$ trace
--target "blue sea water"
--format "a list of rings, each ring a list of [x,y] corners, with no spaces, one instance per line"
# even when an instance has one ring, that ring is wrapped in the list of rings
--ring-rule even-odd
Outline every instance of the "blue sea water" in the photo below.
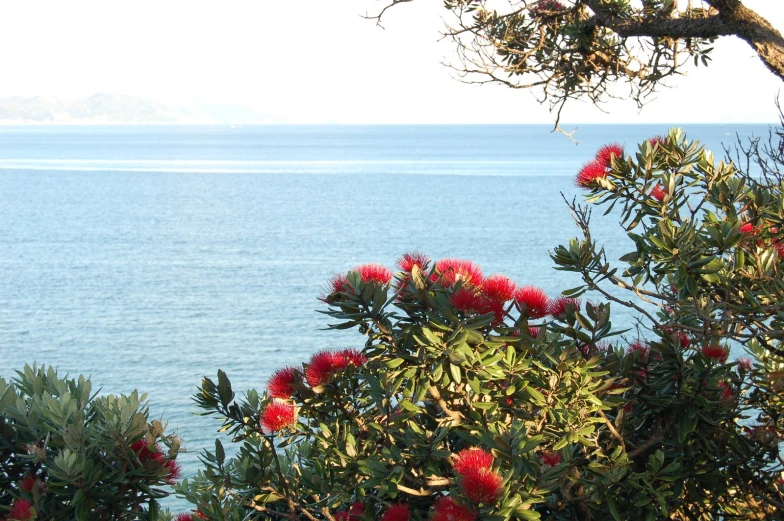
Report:
[[[399,254],[419,249],[434,258],[454,257],[475,259],[487,274],[504,273],[520,283],[542,286],[551,296],[580,283],[574,276],[553,270],[548,251],[578,234],[563,199],[579,196],[572,178],[601,144],[616,140],[633,149],[639,141],[668,130],[664,125],[582,126],[576,134],[579,146],[544,126],[407,126],[99,127],[0,127],[0,376],[9,378],[26,363],[53,364],[64,374],[87,374],[104,393],[148,392],[153,417],[161,417],[182,436],[189,452],[181,457],[186,476],[198,469],[197,450],[212,445],[219,424],[213,419],[195,416],[191,398],[203,375],[214,376],[219,368],[227,372],[237,390],[263,387],[272,370],[304,361],[316,350],[362,345],[358,333],[324,331],[327,321],[317,297],[329,276],[369,261],[393,266]],[[768,132],[765,125],[690,125],[685,130],[722,157],[722,144]],[[594,238],[607,245],[610,259],[617,258],[631,248],[612,216],[595,220]],[[632,316],[617,308],[614,323],[632,326]]]

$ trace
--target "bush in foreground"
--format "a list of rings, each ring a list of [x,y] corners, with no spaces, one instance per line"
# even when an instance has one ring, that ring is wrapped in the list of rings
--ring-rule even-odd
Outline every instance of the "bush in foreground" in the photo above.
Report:
[[[161,486],[174,484],[181,471],[176,460],[180,448],[177,437],[164,434],[165,428],[158,420],[150,422],[144,396],[134,391],[131,395],[98,397],[89,380],[81,376],[77,379],[60,378],[52,367],[26,366],[10,383],[0,377],[0,519],[7,521],[77,520],[81,521],[159,519],[158,500],[169,495]]]
[[[235,458],[226,458],[222,442],[202,456],[206,468],[180,488],[203,519],[268,519],[430,521],[618,519],[773,519],[784,512],[781,458],[784,312],[783,249],[784,203],[780,176],[751,177],[732,164],[715,163],[710,154],[675,130],[666,137],[651,138],[629,156],[618,144],[605,147],[579,172],[577,183],[588,190],[590,203],[621,208],[621,224],[634,246],[615,268],[590,236],[588,208],[569,205],[584,236],[552,252],[557,269],[581,273],[583,284],[552,299],[534,285],[519,285],[500,274],[488,277],[471,261],[448,259],[432,262],[422,254],[405,254],[398,262],[396,274],[381,265],[364,265],[332,279],[323,298],[334,329],[356,328],[366,339],[363,348],[316,352],[304,365],[283,368],[274,373],[263,393],[252,390],[237,400],[226,374],[219,372],[217,381],[205,378],[196,400],[205,413],[218,415],[238,446]],[[610,305],[628,306],[638,313],[636,332],[613,330]],[[731,359],[730,349],[748,351],[749,358]],[[587,291],[595,300],[579,300]]]

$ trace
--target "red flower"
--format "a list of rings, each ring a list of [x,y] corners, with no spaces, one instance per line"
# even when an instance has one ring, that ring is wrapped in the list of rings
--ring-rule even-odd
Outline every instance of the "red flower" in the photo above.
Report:
[[[578,173],[576,180],[577,187],[588,187],[597,179],[606,177],[608,173],[605,165],[595,160],[584,165]]]
[[[167,483],[170,485],[175,485],[182,475],[182,472],[180,464],[174,460],[168,460],[164,463],[164,467],[168,469],[169,473],[167,479]]]
[[[353,293],[353,290],[350,286],[347,277],[342,274],[336,274],[328,281],[324,290],[326,294],[319,297],[319,301],[328,302],[330,297],[335,297],[342,293]]]
[[[658,201],[663,201],[665,197],[668,193],[667,189],[660,184],[658,184],[651,190],[650,195]]]
[[[555,467],[560,463],[562,458],[559,452],[548,451],[544,451],[539,454],[539,458],[542,463],[551,467]]]
[[[597,152],[595,160],[603,166],[608,168],[611,167],[611,159],[613,156],[619,160],[623,159],[624,155],[624,150],[622,146],[616,143],[612,143],[601,147]]]
[[[477,265],[470,261],[457,259],[442,259],[437,262],[435,266],[437,273],[431,274],[431,280],[435,281],[440,280],[440,284],[446,287],[450,287],[460,281],[464,285],[481,286],[483,278],[481,270]]]
[[[430,260],[426,255],[418,252],[404,253],[403,256],[397,260],[396,265],[400,270],[410,274],[414,266],[417,266],[421,271],[429,264]]]
[[[299,379],[300,371],[294,367],[288,366],[274,372],[268,381],[267,387],[268,393],[271,397],[283,399],[290,399],[293,395],[295,385]]]
[[[353,269],[353,271],[358,271],[361,278],[362,276],[362,282],[374,282],[382,286],[392,280],[392,271],[388,268],[379,264],[363,264]]]
[[[534,12],[542,12],[561,11],[565,9],[563,4],[557,0],[541,0],[534,8]]]
[[[408,505],[398,504],[393,504],[385,511],[380,520],[381,521],[409,521],[410,517],[409,509]]]
[[[677,331],[672,327],[666,326],[662,328],[665,333],[677,339],[681,348],[685,348],[689,346],[691,342],[690,338],[685,332],[681,331]]]
[[[26,521],[34,517],[34,513],[32,510],[32,504],[28,501],[24,499],[14,499],[13,503],[5,519],[8,521]]]
[[[191,513],[184,512],[186,513],[178,513],[174,519],[174,521],[193,521],[194,517]]]
[[[743,373],[745,373],[751,370],[752,364],[751,360],[748,358],[740,358],[737,360],[738,366],[738,370]]]
[[[323,350],[313,354],[305,369],[304,373],[306,381],[311,387],[315,387],[326,384],[334,373],[345,368],[348,362],[346,358],[343,354],[336,352]]]
[[[653,148],[656,148],[658,144],[659,145],[665,145],[667,142],[667,138],[663,136],[654,136],[648,140],[650,144]]]
[[[752,234],[756,231],[754,225],[748,222],[743,224],[742,224],[739,229],[740,233],[743,234]]]
[[[721,391],[722,391],[720,397],[721,401],[725,401],[729,400],[733,398],[735,394],[733,389],[732,389],[731,385],[726,382],[720,382],[718,386]]]
[[[151,460],[156,462],[161,465],[164,465],[165,457],[162,452],[162,447],[156,443],[153,450],[151,450],[145,437],[131,444],[130,448],[137,454],[140,461],[144,463]]]
[[[581,304],[580,300],[561,296],[551,301],[547,311],[553,318],[564,318],[566,311],[570,309],[576,312],[580,310]]]
[[[362,281],[366,283],[373,282],[380,285],[384,285],[390,282],[394,274],[387,267],[377,264],[364,264],[355,268],[351,271],[359,272]]]
[[[512,299],[515,295],[516,287],[515,283],[507,277],[503,275],[493,275],[483,280],[481,289],[485,296],[492,300],[505,303]]]
[[[492,504],[496,502],[503,493],[502,481],[503,477],[490,469],[480,468],[471,468],[461,475],[460,484],[465,497],[478,504],[479,503]]]
[[[293,405],[279,401],[272,401],[265,407],[260,416],[259,422],[262,432],[266,434],[276,432],[295,423],[296,419],[295,407]]]
[[[156,443],[156,448],[157,452],[154,452],[150,454],[150,458],[149,459],[156,462],[157,463],[162,467],[165,463],[166,459],[164,455],[161,451],[161,447],[157,444]]]
[[[37,483],[37,479],[33,474],[28,474],[21,480],[19,485],[20,489],[28,493],[32,493],[33,489],[34,489]]]
[[[357,519],[361,519],[364,515],[364,505],[359,502],[355,502],[348,511],[342,511],[338,512],[333,516],[336,521],[352,521]]]
[[[453,467],[456,473],[460,474],[464,474],[470,470],[474,469],[490,469],[493,463],[494,459],[490,453],[478,448],[472,448],[470,449],[465,449],[457,453],[454,460]]]
[[[135,442],[130,445],[131,450],[135,452],[141,461],[149,460],[150,451],[148,447],[147,439],[143,438]]]
[[[451,497],[442,496],[437,499],[433,507],[433,513],[431,517],[431,521],[474,521],[477,517],[477,513],[471,509],[458,503]]]
[[[547,315],[550,304],[550,300],[547,296],[544,291],[539,288],[532,286],[525,286],[517,289],[514,295],[514,299],[522,314],[523,312],[529,318],[538,319]]]
[[[650,346],[646,343],[640,340],[637,340],[630,344],[627,349],[627,353],[638,352],[641,359],[645,359],[648,357],[650,350]]]
[[[367,363],[367,358],[359,350],[348,348],[336,353],[343,358],[343,361],[339,362],[340,369],[344,369],[348,365],[350,364],[356,367],[361,367]]]
[[[540,328],[536,327],[529,327],[528,330],[528,335],[535,339],[539,336],[539,334]]]
[[[711,344],[702,346],[702,353],[713,362],[722,363],[726,362],[728,358],[730,350],[728,346],[724,345],[716,344]]]
[[[504,308],[504,303],[500,301],[483,298],[483,305],[480,313],[484,314],[492,312],[494,315],[494,319],[493,324],[496,325],[503,323],[505,313]]]
[[[465,313],[478,312],[482,310],[485,306],[485,301],[482,296],[471,288],[463,287],[450,296],[450,301],[455,308],[456,309]]]

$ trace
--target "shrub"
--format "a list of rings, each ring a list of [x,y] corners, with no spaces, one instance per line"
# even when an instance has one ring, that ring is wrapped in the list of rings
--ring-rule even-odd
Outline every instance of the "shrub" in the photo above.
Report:
[[[667,137],[648,139],[630,157],[617,145],[604,147],[576,178],[591,203],[620,208],[621,224],[634,247],[613,267],[590,236],[589,208],[569,204],[584,235],[553,251],[557,269],[580,273],[583,284],[551,299],[535,286],[519,287],[505,276],[484,277],[480,267],[469,261],[448,258],[434,263],[421,253],[403,255],[396,275],[376,265],[364,265],[332,279],[322,298],[333,329],[355,328],[366,338],[362,350],[318,351],[302,366],[275,371],[263,394],[251,389],[243,399],[236,399],[228,375],[219,371],[217,381],[205,377],[195,402],[209,414],[218,414],[236,446],[236,456],[227,459],[222,442],[203,454],[205,469],[179,489],[205,519],[411,520],[456,521],[523,519],[773,519],[784,512],[781,458],[784,312],[784,285],[781,278],[784,207],[781,177],[756,178],[732,164],[716,163],[709,153],[674,130]],[[638,315],[637,332],[629,337],[612,327],[609,310],[616,304],[632,308]],[[729,360],[730,347],[747,350],[751,359]],[[597,300],[580,301],[587,292]]]
[[[160,486],[174,483],[180,472],[176,459],[179,449],[177,437],[164,434],[165,428],[159,421],[149,422],[145,396],[134,392],[129,395],[97,397],[89,380],[81,376],[77,379],[60,378],[52,367],[26,366],[10,383],[0,377],[0,520],[107,520],[158,519],[158,500],[168,495]]]

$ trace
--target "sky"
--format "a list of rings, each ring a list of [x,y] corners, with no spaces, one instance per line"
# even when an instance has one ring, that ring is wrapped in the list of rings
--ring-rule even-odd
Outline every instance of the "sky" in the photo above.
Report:
[[[136,0],[132,2],[24,0],[0,3],[0,97],[45,95],[68,98],[86,97],[99,92],[147,97],[172,105],[207,103],[246,105],[274,123],[552,123],[553,115],[529,92],[496,86],[474,86],[460,83],[441,62],[455,58],[453,45],[440,39],[445,11],[440,0],[419,0],[397,6],[385,15],[383,29],[360,15],[377,12],[384,4],[376,0],[224,0]],[[564,123],[660,123],[777,122],[774,100],[784,83],[766,70],[749,45],[735,38],[722,38],[716,43],[713,63],[707,68],[690,69],[687,76],[672,79],[669,86],[640,111],[633,101],[614,102],[605,106],[606,114],[589,103],[573,102],[563,112]],[[780,0],[748,0],[744,3],[784,30],[784,3]]]

